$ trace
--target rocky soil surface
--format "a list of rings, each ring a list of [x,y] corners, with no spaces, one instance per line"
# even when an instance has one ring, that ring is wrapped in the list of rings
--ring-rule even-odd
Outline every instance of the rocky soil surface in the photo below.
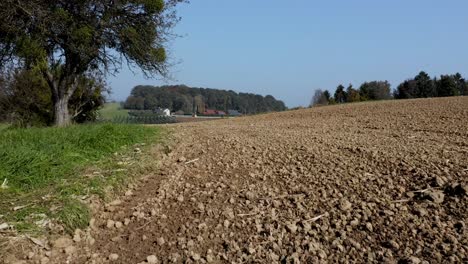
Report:
[[[176,143],[162,161],[161,170],[154,174],[145,176],[138,185],[130,186],[125,196],[102,207],[92,221],[90,230],[76,233],[74,239],[53,242],[51,251],[38,252],[31,260],[38,263],[316,263],[443,263],[468,263],[468,97],[437,99],[351,104],[208,122],[171,125]]]

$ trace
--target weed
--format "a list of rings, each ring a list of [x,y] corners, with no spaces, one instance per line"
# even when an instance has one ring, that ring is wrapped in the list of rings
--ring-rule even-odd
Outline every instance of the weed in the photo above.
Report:
[[[68,233],[72,233],[76,229],[83,229],[88,226],[91,216],[89,208],[86,205],[75,199],[67,199],[63,202],[63,206],[56,212],[55,218],[57,219],[64,225],[65,229]]]

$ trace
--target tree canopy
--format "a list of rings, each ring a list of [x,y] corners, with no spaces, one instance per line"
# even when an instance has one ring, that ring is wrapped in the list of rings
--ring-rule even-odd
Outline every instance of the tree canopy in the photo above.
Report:
[[[458,73],[451,75],[441,75],[439,79],[435,78],[431,79],[429,75],[425,72],[421,72],[412,79],[409,79],[400,84],[395,91],[395,98],[398,99],[421,98],[434,97],[440,97],[464,95],[468,95],[468,82]]]
[[[333,97],[330,97],[328,91],[317,90],[313,97],[311,105],[325,105],[337,103],[346,103],[373,100],[403,99],[436,97],[455,96],[468,96],[468,81],[459,73],[451,75],[441,75],[439,80],[436,76],[433,80],[426,72],[422,71],[413,78],[404,81],[392,92],[390,83],[387,81],[376,81],[364,82],[356,91],[351,84],[344,91],[344,86],[340,84],[336,89]]]
[[[286,106],[282,101],[278,101],[272,95],[262,96],[257,94],[243,93],[237,93],[233,91],[229,91],[205,88],[193,88],[183,85],[175,85],[171,86],[162,86],[158,87],[152,86],[135,86],[123,106],[127,109],[144,110],[153,110],[156,108],[167,108],[174,112],[181,111],[187,114],[195,112],[202,113],[207,109],[220,110],[224,111],[235,110],[245,114],[251,114],[275,111],[281,111],[286,110]]]
[[[71,118],[68,107],[69,102],[77,88],[81,75],[92,72],[108,73],[118,71],[123,63],[139,68],[148,76],[167,74],[168,64],[166,45],[172,35],[171,30],[178,20],[174,8],[181,0],[35,0],[21,1],[13,0],[2,0],[0,4],[0,68],[19,67],[40,72],[50,89],[55,123],[59,125],[67,125]]]
[[[347,94],[343,85],[340,84],[337,88],[334,95],[334,99],[336,103],[345,103],[347,100]]]

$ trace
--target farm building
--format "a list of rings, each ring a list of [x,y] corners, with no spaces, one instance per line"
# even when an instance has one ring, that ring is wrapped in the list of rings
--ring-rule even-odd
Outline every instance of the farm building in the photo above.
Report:
[[[211,109],[207,109],[201,114],[205,115],[214,116],[222,116],[226,115],[226,112],[224,111]]]
[[[228,114],[231,116],[238,116],[243,115],[237,110],[228,110]]]
[[[212,109],[206,109],[203,113],[203,115],[217,115],[217,111]]]
[[[154,110],[154,114],[155,113],[162,116],[170,116],[171,114],[170,110],[166,108],[167,109],[160,108],[158,108]]]

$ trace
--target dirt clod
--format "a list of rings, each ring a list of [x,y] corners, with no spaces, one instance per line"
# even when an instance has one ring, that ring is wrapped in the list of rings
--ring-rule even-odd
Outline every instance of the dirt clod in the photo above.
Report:
[[[163,246],[165,243],[165,239],[163,237],[159,237],[157,240],[157,244],[160,246]]]
[[[106,223],[107,228],[114,228],[115,226],[115,222],[114,221],[109,219],[108,221],[107,219],[107,225]]]
[[[108,259],[111,261],[115,261],[119,259],[119,255],[114,253],[113,253],[109,255]]]
[[[76,252],[76,247],[72,246],[69,246],[65,248],[64,251],[65,254],[70,255]]]
[[[156,264],[158,262],[158,258],[154,255],[151,255],[147,257],[147,262],[151,264]]]
[[[443,192],[439,191],[433,191],[428,194],[429,199],[435,203],[439,204],[443,203],[444,199],[445,196]]]
[[[57,239],[53,242],[53,247],[56,248],[60,249],[64,249],[72,245],[73,243],[73,241],[68,237],[61,237]]]

